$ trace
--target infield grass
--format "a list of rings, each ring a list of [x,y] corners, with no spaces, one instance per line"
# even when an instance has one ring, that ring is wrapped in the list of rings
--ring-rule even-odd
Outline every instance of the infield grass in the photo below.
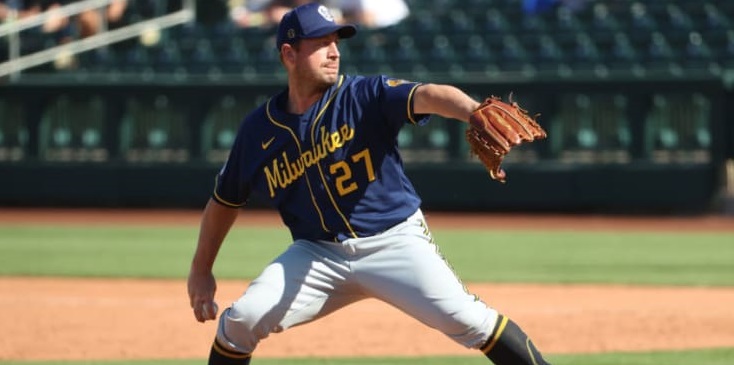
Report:
[[[734,286],[734,233],[695,233],[601,232],[434,230],[434,236],[442,251],[464,282],[588,283],[672,285]],[[0,275],[11,276],[121,277],[142,278],[185,278],[196,243],[197,227],[94,227],[0,226]],[[251,279],[291,241],[286,229],[235,227],[224,244],[215,267],[215,274],[221,279]]]
[[[443,252],[465,282],[594,283],[610,283],[654,285],[695,285],[734,286],[734,233],[569,232],[452,230],[434,230],[434,235]],[[0,226],[0,275],[17,276],[121,277],[142,278],[185,278],[196,242],[197,227],[140,227]],[[251,279],[291,241],[287,230],[276,228],[255,228],[235,227],[222,249],[214,271],[220,279]],[[734,356],[734,349],[712,349],[708,350],[637,353],[615,353],[584,355],[551,355],[547,358],[554,364],[577,365],[730,365]],[[437,365],[441,364],[486,365],[488,361],[479,355],[475,357],[256,359],[256,364],[271,365]],[[188,360],[110,361],[71,361],[33,362],[3,361],[0,355],[0,365],[60,365],[83,364],[118,365],[190,365],[204,363],[204,359]]]

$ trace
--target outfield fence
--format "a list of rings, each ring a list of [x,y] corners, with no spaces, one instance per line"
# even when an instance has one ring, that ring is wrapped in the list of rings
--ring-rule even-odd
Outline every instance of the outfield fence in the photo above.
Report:
[[[722,209],[728,191],[726,161],[732,159],[733,132],[731,119],[733,94],[720,79],[649,79],[639,80],[535,80],[531,82],[453,82],[479,99],[490,93],[507,98],[510,94],[533,113],[540,113],[539,122],[549,131],[549,139],[515,149],[504,161],[509,180],[505,186],[490,181],[482,167],[468,154],[461,124],[436,118],[424,128],[405,127],[398,137],[406,167],[427,205],[435,208],[482,210],[507,209],[533,210],[714,211]],[[229,80],[211,81],[156,79],[146,81],[124,79],[120,80],[27,79],[0,87],[0,205],[144,206],[201,206],[208,196],[215,174],[225,159],[239,123],[245,114],[283,86],[281,82]]]

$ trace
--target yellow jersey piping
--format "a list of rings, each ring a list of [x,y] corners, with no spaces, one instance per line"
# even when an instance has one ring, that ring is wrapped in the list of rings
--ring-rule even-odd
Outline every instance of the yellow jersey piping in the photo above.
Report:
[[[338,206],[329,187],[320,163],[317,163],[318,170],[328,196],[333,206],[343,221],[350,233],[354,238],[358,238],[348,220]],[[338,89],[342,86],[344,79],[344,75],[341,75],[338,84],[337,88],[319,112],[312,122],[311,130],[312,144],[316,146],[315,134],[316,126],[326,110],[338,93]]]
[[[279,127],[288,131],[291,135],[297,146],[299,152],[299,156],[303,154],[301,146],[297,137],[295,133],[292,129],[283,124],[276,121],[273,117],[270,112],[270,104],[272,98],[268,100],[266,107],[266,113],[268,118],[270,122]],[[312,202],[319,216],[322,227],[324,231],[329,232],[329,230],[326,226],[323,215],[317,203],[311,186],[310,181],[307,170],[304,168],[304,173],[306,176],[306,181],[311,197]]]
[[[416,122],[414,118],[414,113],[411,107],[413,103],[413,97],[416,90],[421,84],[416,84],[411,90],[409,94],[407,103],[406,107],[407,111],[407,115],[409,119],[412,124],[416,124]]]
[[[217,193],[217,188],[219,184],[219,174],[215,179],[215,186],[214,188],[213,195],[216,201],[224,205],[229,207],[238,208],[242,207],[247,203],[239,204],[232,203],[220,197]]]

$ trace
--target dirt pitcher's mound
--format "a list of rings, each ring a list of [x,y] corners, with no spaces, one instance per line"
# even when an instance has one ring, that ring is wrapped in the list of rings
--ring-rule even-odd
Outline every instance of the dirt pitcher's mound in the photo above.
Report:
[[[188,304],[185,282],[179,281],[28,278],[0,278],[0,321],[4,334],[0,339],[0,360],[52,360],[202,358],[207,356],[215,328],[213,321],[202,325],[195,321]],[[611,286],[477,285],[469,285],[470,290],[521,324],[545,353],[563,353],[728,347],[734,346],[734,288],[654,288]],[[274,335],[264,341],[256,353],[262,357],[306,356],[477,355],[383,303],[367,299],[321,320]],[[238,297],[245,288],[245,282],[221,281],[217,297],[222,308]]]

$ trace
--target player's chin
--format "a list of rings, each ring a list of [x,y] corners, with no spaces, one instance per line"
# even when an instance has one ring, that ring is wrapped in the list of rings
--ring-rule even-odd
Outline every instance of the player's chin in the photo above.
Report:
[[[321,75],[323,76],[322,79],[324,82],[325,83],[331,85],[335,84],[338,79],[338,72],[334,73],[328,73]]]

